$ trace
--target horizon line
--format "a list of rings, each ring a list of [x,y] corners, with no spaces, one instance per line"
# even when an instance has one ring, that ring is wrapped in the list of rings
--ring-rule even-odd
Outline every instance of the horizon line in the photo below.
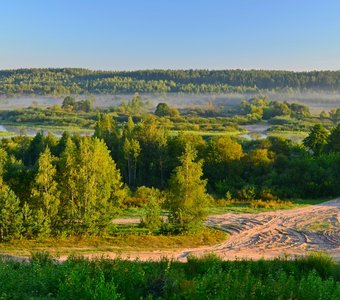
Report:
[[[305,73],[324,72],[340,72],[340,69],[321,69],[299,70],[301,71],[295,70],[284,69],[250,68],[206,68],[147,68],[125,69],[103,69],[99,68],[97,69],[82,67],[20,67],[16,68],[3,68],[5,69],[0,68],[0,72],[5,71],[33,70],[85,70],[95,72],[127,72],[150,71],[207,71],[211,72],[216,71],[242,71],[246,72],[253,71],[258,71],[279,72]]]

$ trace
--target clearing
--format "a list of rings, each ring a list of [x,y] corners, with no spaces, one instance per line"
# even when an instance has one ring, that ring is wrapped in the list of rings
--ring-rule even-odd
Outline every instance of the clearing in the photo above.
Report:
[[[290,209],[256,213],[229,213],[214,215],[210,215],[205,224],[209,227],[222,230],[229,234],[229,238],[216,245],[191,248],[165,248],[153,251],[148,249],[137,251],[129,249],[107,247],[107,251],[95,252],[91,249],[80,245],[77,253],[90,258],[104,257],[111,258],[120,257],[124,259],[157,260],[166,257],[181,261],[186,261],[189,254],[199,257],[208,253],[214,253],[225,260],[248,259],[269,259],[281,256],[299,256],[304,255],[311,251],[323,251],[329,253],[336,261],[340,261],[340,198],[318,204]],[[114,223],[135,223],[141,219],[135,218],[128,219],[116,219]],[[64,260],[69,256],[64,253],[59,259]],[[147,240],[146,244],[154,242]],[[44,243],[40,246],[44,248]]]
[[[148,251],[120,253],[119,257],[133,259],[138,258],[142,260],[157,260],[163,257],[170,257],[181,261],[185,261],[187,256],[191,254],[197,256],[201,256],[208,253],[214,253],[226,260],[271,258],[288,255],[290,256],[303,255],[311,251],[324,251],[329,253],[335,260],[340,261],[340,198],[319,204],[287,210],[282,210],[252,214],[246,213],[241,214],[229,213],[217,215],[211,215],[206,222],[207,226],[221,229],[231,234],[227,240],[217,245],[197,248],[181,249],[173,251]],[[117,257],[116,253],[108,253],[107,256],[112,257]],[[132,219],[125,222],[136,221],[136,219]]]

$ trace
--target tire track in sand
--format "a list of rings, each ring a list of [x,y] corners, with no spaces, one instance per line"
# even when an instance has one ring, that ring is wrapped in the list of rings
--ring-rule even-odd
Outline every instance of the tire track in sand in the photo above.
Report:
[[[84,254],[84,256],[91,258],[95,258],[99,256],[110,258],[120,257],[124,259],[159,260],[165,257],[181,261],[186,261],[189,254],[200,256],[210,253],[214,253],[226,260],[272,258],[287,255],[297,256],[304,255],[309,251],[325,251],[331,254],[335,260],[340,261],[340,198],[317,205],[309,206],[287,210],[283,210],[253,214],[238,214],[228,213],[221,215],[211,215],[205,223],[210,227],[220,228],[230,234],[227,240],[217,245],[204,247],[173,250],[145,251],[133,251],[118,253]],[[128,219],[128,222],[136,222],[137,219]],[[64,256],[61,260],[66,259]]]
[[[330,253],[336,260],[340,260],[340,198],[317,205],[299,208],[254,214],[235,214],[229,213],[221,215],[210,216],[205,225],[226,230],[230,235],[229,239],[222,243],[216,246],[198,250],[186,251],[187,254],[202,255],[208,252],[213,252],[225,259],[246,258],[270,258],[285,255],[303,255],[310,251],[325,251]]]

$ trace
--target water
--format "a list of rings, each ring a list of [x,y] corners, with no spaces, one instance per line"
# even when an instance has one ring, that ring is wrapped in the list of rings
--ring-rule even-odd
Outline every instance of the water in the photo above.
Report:
[[[247,134],[243,134],[239,135],[239,136],[244,138],[248,140],[267,139],[265,138],[269,137],[265,134],[261,133],[245,133]]]
[[[269,136],[266,133],[266,132],[270,127],[269,125],[263,124],[255,124],[251,125],[242,125],[238,127],[245,129],[248,132],[244,134],[240,134],[240,136],[248,140],[265,139]]]

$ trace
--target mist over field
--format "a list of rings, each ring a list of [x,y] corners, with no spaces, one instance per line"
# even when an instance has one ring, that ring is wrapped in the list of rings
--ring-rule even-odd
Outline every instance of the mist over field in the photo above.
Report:
[[[183,108],[199,106],[204,106],[211,102],[217,105],[230,106],[237,105],[243,100],[247,100],[253,97],[266,97],[271,100],[282,101],[287,101],[291,103],[299,103],[309,106],[312,113],[319,113],[323,110],[328,111],[331,109],[340,107],[340,94],[333,92],[328,93],[324,92],[311,91],[305,92],[272,92],[262,92],[258,94],[243,93],[215,94],[196,94],[174,93],[147,93],[141,94],[143,100],[149,104],[150,109],[155,108],[159,102],[165,102],[178,108]],[[23,95],[21,96],[12,96],[0,97],[0,110],[8,110],[35,106],[42,107],[49,107],[55,105],[61,105],[64,97],[62,96],[41,96]],[[128,102],[133,96],[133,94],[124,94],[106,95],[79,95],[75,97],[78,99],[84,99],[87,97],[93,97],[94,101],[94,107],[99,108],[107,108],[117,106],[123,101]]]

